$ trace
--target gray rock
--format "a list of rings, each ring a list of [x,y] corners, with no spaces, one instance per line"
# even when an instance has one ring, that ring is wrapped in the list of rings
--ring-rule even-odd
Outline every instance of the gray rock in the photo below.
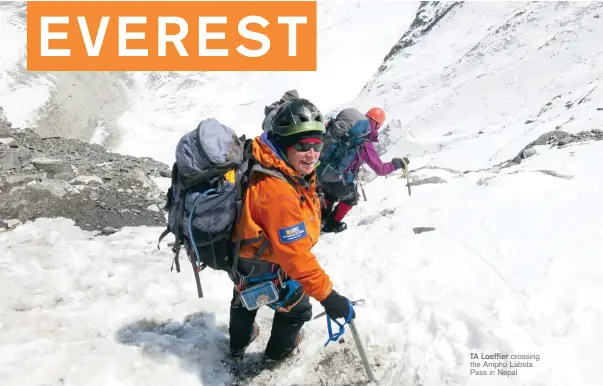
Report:
[[[11,143],[15,141],[14,138],[9,137],[1,138],[0,136],[0,144],[6,145],[10,145]]]
[[[69,181],[70,183],[75,184],[87,185],[94,186],[94,185],[99,186],[103,184],[103,182],[101,178],[97,176],[80,175],[76,177]]]
[[[5,178],[5,183],[8,188],[9,187],[28,183],[32,181],[40,181],[46,178],[45,173],[37,173],[33,174],[11,175]]]
[[[10,129],[12,125],[11,124],[7,119],[4,111],[2,107],[0,105],[0,136],[2,136],[2,131],[5,130]]]
[[[53,178],[56,180],[64,180],[66,181],[74,179],[76,176],[76,174],[70,171],[68,172],[63,172],[56,174],[55,174]]]
[[[43,181],[32,183],[28,183],[27,186],[33,189],[45,190],[54,196],[59,197],[63,197],[68,194],[79,193],[79,190],[71,185],[65,181],[57,180],[43,180]]]
[[[415,227],[414,226],[413,231],[415,234],[420,234],[426,232],[433,231],[436,229],[433,227]]]
[[[591,129],[593,130],[584,131],[572,134],[559,130],[554,130],[541,135],[536,140],[531,142],[522,149],[514,159],[505,162],[507,163],[502,167],[508,167],[519,164],[525,159],[537,153],[536,150],[532,147],[537,146],[549,145],[551,147],[560,147],[568,145],[572,143],[588,141],[598,141],[603,140],[603,131],[599,129]]]
[[[170,167],[149,158],[140,158],[107,152],[102,146],[90,144],[76,140],[55,137],[42,138],[30,129],[13,129],[0,123],[0,138],[11,138],[10,146],[0,143],[0,219],[17,219],[22,222],[43,218],[63,217],[71,219],[84,230],[112,232],[126,226],[164,226],[166,221],[161,209],[165,204],[165,195],[153,181],[153,177],[172,176]]]
[[[110,227],[106,227],[102,229],[101,232],[102,235],[110,235],[115,233],[119,231],[119,229],[117,228]]]
[[[156,212],[160,212],[160,208],[156,204],[152,204],[150,205],[145,209],[147,210]]]
[[[6,225],[8,229],[13,229],[22,223],[21,222],[19,219],[8,219],[10,220],[5,220],[3,221]]]
[[[94,201],[98,201],[100,197],[100,196],[96,191],[92,190],[88,192],[89,198],[89,199]]]
[[[410,186],[416,186],[428,184],[438,184],[447,183],[447,181],[437,176],[433,176],[431,177],[424,178],[422,179],[418,179],[414,181],[410,182]]]
[[[525,159],[537,154],[537,150],[533,147],[523,150],[522,155],[522,159]]]
[[[14,169],[21,169],[21,163],[17,152],[7,146],[3,144],[0,144],[0,171],[4,171]]]
[[[569,136],[568,137],[562,138],[558,141],[557,145],[560,146],[566,145],[570,143],[578,141],[578,139],[577,137]]]
[[[20,213],[18,216],[18,220],[24,223],[29,220],[29,215],[26,213]]]
[[[61,173],[72,172],[71,165],[65,163],[60,160],[56,159],[46,158],[37,158],[30,160],[36,169],[42,171],[46,172],[50,175],[59,174]]]

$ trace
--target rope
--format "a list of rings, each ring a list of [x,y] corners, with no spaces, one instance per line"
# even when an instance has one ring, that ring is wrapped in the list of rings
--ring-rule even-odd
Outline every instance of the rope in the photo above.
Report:
[[[345,332],[345,324],[349,324],[352,318],[353,312],[353,306],[352,302],[348,299],[349,309],[348,314],[344,323],[343,324],[339,323],[336,319],[332,319],[327,315],[326,320],[327,318],[327,326],[329,338],[324,345],[325,348],[329,343],[333,341],[337,341]],[[333,322],[339,326],[339,332],[333,333],[332,325],[331,322]]]

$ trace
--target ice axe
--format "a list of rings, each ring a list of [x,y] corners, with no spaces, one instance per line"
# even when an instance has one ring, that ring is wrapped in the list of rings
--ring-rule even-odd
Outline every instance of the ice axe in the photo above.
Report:
[[[392,175],[396,176],[400,175],[400,178],[406,178],[407,182],[407,187],[409,196],[411,196],[411,187],[410,183],[409,176],[408,164],[403,160],[402,159],[403,163],[402,173],[400,174],[396,173]]]
[[[355,344],[357,348],[366,372],[370,382],[374,382],[375,378],[369,363],[367,355],[365,350],[364,345],[358,332],[355,323],[353,319],[351,319],[348,324],[349,324]],[[365,304],[364,298],[351,302],[353,306],[364,306]],[[312,319],[314,320],[326,315],[326,311],[319,314]],[[343,325],[336,322],[340,327],[340,331],[339,335],[343,334]],[[330,340],[332,340],[330,321],[328,325],[329,329]]]
[[[407,187],[409,196],[411,196],[411,187],[409,179],[409,175],[408,164],[403,160],[403,164],[404,164],[402,177],[406,177],[407,183]]]
[[[349,323],[354,340],[364,366],[366,372],[370,382],[374,382],[375,378],[369,363],[368,358],[364,349],[364,346],[359,335],[353,319]]]

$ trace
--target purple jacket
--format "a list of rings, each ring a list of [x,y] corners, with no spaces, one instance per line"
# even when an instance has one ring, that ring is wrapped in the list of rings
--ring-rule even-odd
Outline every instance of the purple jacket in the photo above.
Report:
[[[390,162],[383,162],[380,158],[373,144],[374,142],[378,142],[378,133],[376,130],[372,130],[368,137],[369,141],[364,143],[360,149],[357,157],[352,162],[347,170],[356,172],[359,170],[363,163],[366,163],[378,176],[385,176],[395,171],[394,165]]]

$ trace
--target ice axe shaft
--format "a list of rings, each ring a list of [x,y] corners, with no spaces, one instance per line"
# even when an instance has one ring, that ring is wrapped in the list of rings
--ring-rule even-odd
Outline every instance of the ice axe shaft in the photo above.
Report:
[[[409,179],[409,173],[408,166],[405,162],[404,165],[404,169],[403,176],[405,176],[407,181],[407,187],[409,196],[411,196],[411,187]]]
[[[371,368],[361,339],[356,327],[354,320],[353,319],[348,323],[350,328],[355,344],[358,350],[364,367],[370,382],[374,382],[375,378]],[[359,299],[351,302],[353,306],[365,306],[365,299]],[[326,315],[326,312],[322,312],[313,318],[314,320]]]
[[[375,378],[369,363],[368,358],[365,351],[364,346],[358,333],[354,320],[351,320],[349,324],[354,340],[362,361],[364,367],[370,382],[374,382]]]

